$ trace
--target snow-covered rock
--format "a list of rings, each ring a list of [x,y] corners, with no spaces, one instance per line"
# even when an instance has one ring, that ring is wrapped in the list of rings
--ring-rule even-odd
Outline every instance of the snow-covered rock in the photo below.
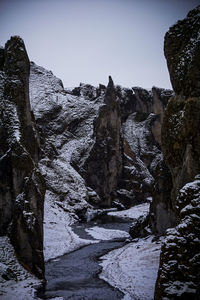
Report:
[[[6,43],[5,48],[1,51],[3,54],[3,69],[0,73],[0,81],[1,85],[0,92],[0,187],[0,234],[3,235],[9,234],[10,239],[19,259],[29,270],[40,278],[44,278],[43,241],[43,203],[45,191],[44,181],[38,169],[39,149],[39,140],[33,116],[30,109],[29,92],[29,70],[30,66],[28,57],[23,40],[19,36],[14,36]]]
[[[47,191],[45,217],[44,231],[45,235],[45,253],[46,259],[50,259],[49,251],[53,234],[46,234],[54,230],[48,215],[54,214],[54,221],[57,227],[63,227],[63,218],[53,213],[56,209],[61,213],[62,209],[71,223],[78,221],[78,218],[87,219],[88,212],[91,216],[92,206],[98,207],[107,203],[112,206],[112,201],[119,207],[121,202],[128,207],[146,200],[152,193],[154,179],[150,172],[150,163],[160,151],[153,133],[153,125],[159,114],[141,115],[144,113],[139,111],[137,116],[133,109],[133,115],[127,116],[126,104],[134,99],[138,110],[140,110],[139,100],[145,104],[146,98],[142,98],[143,93],[138,100],[130,90],[112,86],[107,88],[101,85],[97,88],[90,85],[81,83],[79,87],[70,90],[64,89],[61,80],[57,79],[51,72],[31,62],[30,83],[30,96],[31,104],[40,135],[41,152],[39,165],[46,182]],[[157,96],[153,96],[153,92],[146,91],[142,89],[144,94],[149,93],[152,113],[154,102],[160,102],[162,107],[168,98],[162,89],[154,88]],[[91,166],[92,162],[100,165],[96,169]],[[99,158],[101,153],[105,152],[101,162]],[[68,249],[66,237],[64,249]],[[117,108],[113,113],[113,102]],[[116,124],[120,124],[119,128],[116,132]],[[119,130],[123,122],[123,131]],[[63,235],[68,233],[65,227]],[[161,113],[157,108],[156,113]],[[57,252],[51,251],[52,255]],[[125,116],[122,118],[120,112]],[[105,120],[110,119],[110,123]],[[109,172],[104,173],[105,169]],[[107,111],[111,112],[109,116]],[[101,182],[102,178],[106,179]]]
[[[8,237],[4,236],[0,236],[0,241],[0,298],[2,300],[22,300],[26,299],[28,300],[32,300],[36,299],[36,289],[43,283],[29,272],[19,263],[12,245],[11,244]]]
[[[165,113],[162,130],[162,149],[165,162],[169,168],[172,176],[172,189],[166,204],[170,205],[176,217],[176,227],[168,230],[166,238],[161,251],[161,258],[155,294],[155,299],[199,299],[200,285],[200,261],[199,257],[200,249],[199,231],[200,225],[200,212],[199,208],[200,194],[200,182],[199,178],[200,168],[200,100],[199,94],[200,72],[199,64],[200,48],[200,42],[199,38],[200,28],[200,6],[188,13],[186,18],[177,22],[174,26],[170,28],[165,37],[165,55],[167,60],[171,81],[176,94],[169,101]],[[158,214],[163,212],[158,210]]]
[[[198,175],[194,181],[187,184],[181,189],[176,204],[177,213],[179,216],[179,223],[175,228],[167,229],[167,234],[162,247],[160,264],[156,288],[155,299],[161,299],[162,297],[166,297],[166,299],[198,299],[196,297],[197,289],[199,285],[200,259],[200,180],[200,175]]]

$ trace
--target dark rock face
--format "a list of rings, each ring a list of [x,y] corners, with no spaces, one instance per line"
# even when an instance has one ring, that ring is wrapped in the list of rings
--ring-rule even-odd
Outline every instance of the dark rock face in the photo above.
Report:
[[[151,91],[140,88],[126,89],[116,86],[116,93],[119,100],[121,113],[123,138],[123,163],[122,174],[115,195],[115,202],[122,202],[127,207],[146,201],[150,197],[151,197],[154,190],[154,177],[156,174],[154,170],[155,161],[160,160],[161,152],[160,146],[161,142],[161,126],[165,107],[170,96],[173,94],[172,91],[153,87]]]
[[[0,98],[0,162],[0,216],[0,231],[1,235],[9,233],[10,239],[15,249],[17,256],[22,264],[40,278],[43,278],[44,274],[43,247],[43,204],[45,191],[45,187],[43,179],[37,167],[39,151],[39,141],[33,117],[30,110],[29,93],[29,61],[23,41],[18,37],[12,37],[6,44],[4,52],[4,56],[3,67],[0,76],[1,83]]]
[[[172,83],[176,93],[169,101],[165,113],[162,129],[162,145],[164,160],[170,171],[172,178],[172,191],[167,204],[174,213],[176,220],[177,226],[173,229],[168,230],[166,239],[161,252],[161,258],[155,294],[155,299],[198,299],[198,295],[195,295],[199,285],[199,247],[200,243],[199,238],[199,201],[200,197],[199,192],[199,177],[194,177],[200,173],[200,97],[199,81],[200,77],[199,59],[200,53],[200,42],[199,38],[200,24],[200,7],[198,7],[190,12],[184,20],[179,22],[170,29],[165,38],[165,53]],[[157,220],[159,217],[157,212]],[[168,220],[170,224],[170,218]]]
[[[111,77],[104,97],[104,105],[100,108],[98,116],[94,124],[94,144],[82,169],[82,175],[86,180],[86,184],[95,191],[102,201],[103,205],[108,205],[122,203],[125,207],[129,207],[135,204],[143,202],[152,195],[154,179],[151,174],[151,165],[157,155],[161,153],[160,147],[161,141],[161,127],[164,111],[168,98],[172,95],[172,91],[156,88],[154,87],[151,92],[141,88],[125,89],[118,86],[114,87]],[[80,93],[87,95],[87,92],[79,87]],[[93,90],[93,96],[96,95]],[[90,86],[89,92],[92,90]]]
[[[200,76],[199,72],[200,66],[199,56],[200,46],[200,34],[199,36],[200,20],[199,15],[200,9],[200,5],[197,8],[189,12],[187,16],[184,20],[179,21],[166,33],[164,46],[164,50],[170,74],[170,76],[173,88],[176,94],[184,96],[198,97],[200,93]]]
[[[154,161],[154,165],[152,170],[152,174],[155,180],[154,188],[152,193],[153,197],[153,200],[150,206],[150,223],[152,232],[157,235],[161,235],[165,234],[167,228],[174,227],[176,224],[176,216],[172,204],[171,197],[172,181],[172,177],[168,167],[167,166],[164,161],[162,155],[160,155],[160,158]]]
[[[199,283],[200,273],[200,242],[199,238],[200,234],[200,175],[198,175],[193,182],[188,183],[181,189],[176,202],[176,207],[178,218],[178,224],[175,228],[167,230],[166,238],[161,250],[161,257],[157,283],[156,282],[155,299],[164,299],[165,296],[168,299],[196,299],[196,291]]]
[[[97,194],[102,198],[103,205],[111,205],[112,192],[116,189],[118,182],[120,176],[122,171],[122,144],[120,130],[121,132],[121,123],[119,103],[117,101],[114,87],[113,82],[111,77],[109,77],[109,82],[106,91],[104,101],[105,104],[100,108],[99,115],[95,122],[94,126],[95,142],[91,151],[89,157],[86,161],[84,167],[86,184],[95,190]]]
[[[4,62],[5,59],[4,54],[4,49],[0,47],[0,70],[3,70]]]
[[[196,98],[191,97],[187,98],[179,96],[176,96],[171,98],[167,107],[164,120],[162,131],[162,136],[163,152],[166,162],[170,169],[173,180],[172,201],[174,204],[179,190],[182,186],[194,178],[195,175],[199,173],[200,167],[200,161],[199,157],[200,153],[200,136],[199,132],[200,124],[200,98],[194,97]]]

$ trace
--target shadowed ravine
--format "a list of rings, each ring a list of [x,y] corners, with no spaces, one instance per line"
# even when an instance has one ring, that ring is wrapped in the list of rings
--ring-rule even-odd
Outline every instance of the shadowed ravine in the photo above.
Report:
[[[83,299],[92,300],[121,299],[123,298],[124,294],[112,287],[103,280],[99,279],[98,275],[101,271],[101,267],[99,264],[99,257],[114,249],[118,248],[124,245],[124,239],[117,240],[103,241],[98,243],[86,246],[80,249],[51,261],[46,264],[46,275],[47,283],[44,291],[39,291],[38,296],[44,299],[50,299],[53,297],[63,297],[63,299],[74,299],[78,300]],[[73,229],[82,238],[92,238],[85,231],[84,229],[97,224],[93,222],[85,224],[79,225]],[[128,231],[129,223],[125,222],[121,223],[115,222],[117,223],[107,223],[100,225],[105,228],[119,229]]]

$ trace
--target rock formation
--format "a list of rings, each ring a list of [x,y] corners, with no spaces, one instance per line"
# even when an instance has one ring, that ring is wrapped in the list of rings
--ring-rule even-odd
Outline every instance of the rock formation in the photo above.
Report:
[[[162,247],[161,253],[160,264],[157,283],[156,282],[155,299],[199,299],[196,294],[199,283],[200,269],[200,242],[199,238],[200,234],[200,177],[199,175],[195,177],[194,181],[187,184],[180,190],[176,203],[176,212],[178,216],[178,225],[174,228],[168,229],[166,237]]]
[[[101,84],[97,88],[82,83],[72,90],[64,89],[61,81],[54,76],[50,71],[31,63],[30,90],[30,97],[36,120],[40,133],[41,147],[40,165],[47,183],[47,189],[58,203],[65,209],[75,212],[79,217],[83,217],[91,207],[88,202],[96,207],[122,204],[127,207],[146,201],[148,197],[152,196],[154,181],[153,169],[155,160],[159,160],[161,155],[160,144],[161,125],[164,111],[168,98],[172,95],[172,91],[161,89],[155,87],[150,91],[140,88],[126,89],[119,86],[114,86],[111,77],[107,88]],[[136,98],[135,91],[139,91]]]
[[[29,95],[29,74],[30,66],[28,56],[23,42],[21,38],[14,36],[6,43],[5,48],[0,50],[0,79],[1,83],[0,98],[0,177],[0,231],[1,235],[9,234],[10,238],[20,262],[27,268],[40,278],[43,278],[44,274],[43,247],[43,205],[45,190],[44,181],[37,167],[39,156],[39,140],[33,115],[30,108]]]
[[[117,187],[119,178],[120,178],[122,170],[122,150],[121,127],[120,107],[116,97],[114,85],[111,77],[109,77],[109,81],[108,86],[105,93],[104,104],[100,109],[98,117],[95,121],[94,128],[95,142],[90,152],[89,156],[84,165],[84,169],[86,184],[93,189],[94,189],[99,196],[102,200],[102,205],[111,205],[112,201],[112,193]]]
[[[199,221],[200,217],[199,204],[200,195],[199,192],[199,177],[194,177],[200,173],[200,64],[199,60],[200,54],[200,5],[198,7],[190,12],[184,20],[178,22],[171,28],[165,37],[165,44],[164,48],[171,79],[175,94],[169,101],[165,113],[162,130],[162,147],[165,162],[169,168],[172,176],[172,184],[171,199],[168,200],[168,204],[175,214],[178,225],[173,229],[167,231],[167,237],[162,248],[160,265],[157,283],[155,293],[155,299],[200,299],[195,296],[199,283],[200,274],[199,243]]]

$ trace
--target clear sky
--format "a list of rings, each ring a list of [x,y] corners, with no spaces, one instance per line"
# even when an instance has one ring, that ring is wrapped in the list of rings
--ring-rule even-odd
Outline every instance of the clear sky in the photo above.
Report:
[[[0,45],[4,45],[11,35],[20,35],[24,40],[30,60],[50,70],[63,81],[65,87],[78,86],[80,82],[89,83],[93,85],[107,84],[109,74],[111,75],[115,83],[127,87],[138,86],[150,88],[154,85],[160,87],[171,88],[169,77],[163,51],[164,34],[178,19],[183,19],[189,10],[200,4],[200,0],[0,0]]]

